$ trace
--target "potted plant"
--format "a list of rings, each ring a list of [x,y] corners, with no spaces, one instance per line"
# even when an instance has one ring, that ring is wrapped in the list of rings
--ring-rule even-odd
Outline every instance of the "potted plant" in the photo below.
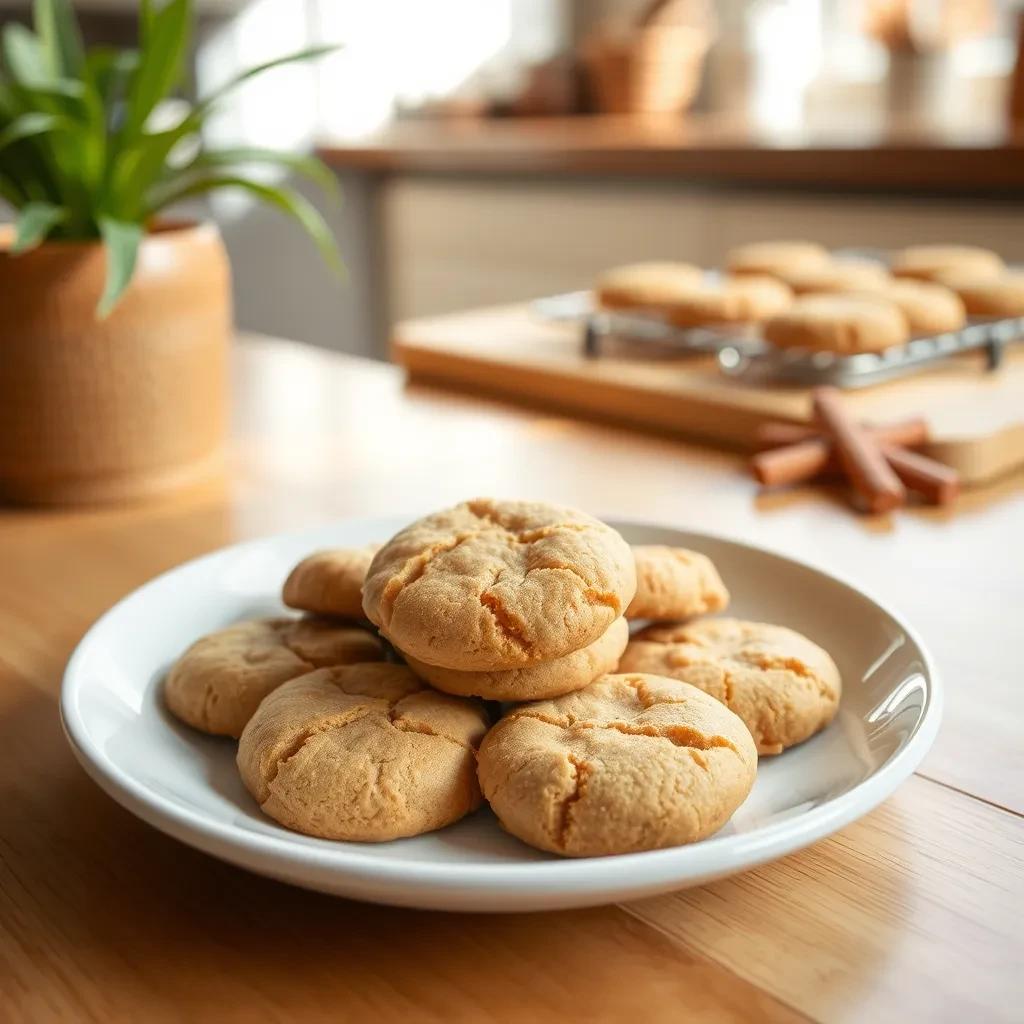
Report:
[[[331,48],[319,47],[282,57],[244,72],[215,94],[183,106],[184,114],[171,127],[153,127],[153,113],[178,87],[190,45],[191,0],[141,1],[138,49],[84,48],[69,0],[34,0],[34,31],[14,23],[3,31],[0,79],[0,196],[15,210],[15,224],[0,226],[0,498],[39,503],[112,500],[152,493],[207,471],[219,458],[225,434],[228,348],[231,330],[230,275],[225,251],[215,226],[169,219],[164,212],[179,200],[222,188],[242,189],[297,220],[332,264],[339,264],[333,237],[314,207],[298,193],[249,176],[252,164],[277,164],[334,188],[331,172],[312,157],[250,148],[211,149],[202,142],[203,122],[225,92],[271,67],[316,57]]]

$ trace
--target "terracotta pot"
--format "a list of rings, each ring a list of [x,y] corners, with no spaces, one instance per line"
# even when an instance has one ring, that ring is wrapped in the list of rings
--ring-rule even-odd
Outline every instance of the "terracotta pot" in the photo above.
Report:
[[[709,38],[705,31],[688,26],[662,26],[641,29],[623,38],[595,38],[584,48],[583,57],[596,104],[600,112],[614,114],[651,114],[680,113],[691,104],[698,90]]]
[[[123,500],[157,493],[213,470],[221,457],[227,422],[227,360],[231,327],[230,274],[225,249],[213,224],[166,224],[158,226],[141,244],[134,278],[115,310],[103,321],[94,312],[105,281],[106,255],[98,242],[47,242],[28,254],[11,255],[9,229],[0,241],[0,498],[21,503],[50,504]]]

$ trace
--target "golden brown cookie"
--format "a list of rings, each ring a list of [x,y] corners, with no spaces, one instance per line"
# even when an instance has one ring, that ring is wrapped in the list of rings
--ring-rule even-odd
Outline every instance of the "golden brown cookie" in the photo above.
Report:
[[[379,545],[371,545],[361,548],[343,548],[318,551],[299,562],[288,576],[283,587],[282,599],[285,605],[299,610],[357,620],[365,619],[362,609],[362,585],[366,572]]]
[[[873,288],[851,290],[850,294],[883,299],[892,303],[900,309],[907,321],[910,332],[914,335],[930,335],[962,329],[966,321],[966,310],[963,302],[953,290],[940,284],[906,278],[893,280]]]
[[[964,304],[969,314],[982,317],[1024,317],[1024,272],[1008,272],[992,277],[965,272],[944,274],[941,279],[943,284],[955,291]]]
[[[332,839],[379,842],[415,835],[444,827],[475,809],[481,801],[475,770],[475,751],[488,727],[482,704],[429,690],[405,666],[377,663],[321,669],[284,683],[265,699],[242,732],[236,761],[244,784],[265,813],[287,827],[306,834]]]
[[[581,511],[543,503],[475,499],[417,521],[386,543],[374,558],[363,587],[363,610],[396,647],[422,662],[467,671],[490,671],[520,668],[563,656],[593,643],[621,615],[636,591],[635,566],[630,548],[616,531]]]
[[[846,354],[880,351],[909,341],[910,333],[906,318],[897,306],[883,299],[837,293],[808,295],[798,298],[788,310],[769,320],[764,327],[764,339],[781,348],[802,348]]]
[[[881,286],[891,279],[884,265],[874,260],[847,258],[833,260],[820,267],[799,268],[784,272],[779,272],[777,276],[797,294],[840,292],[873,288]]]
[[[734,274],[761,274],[776,275],[811,269],[824,266],[830,262],[831,257],[827,249],[815,243],[800,241],[777,241],[745,244],[731,249],[726,258],[726,266]]]
[[[785,284],[773,277],[757,275],[746,275],[707,281],[679,294],[666,310],[667,319],[678,327],[693,327],[708,324],[728,324],[759,322],[786,309],[792,302],[792,292]]]
[[[739,718],[697,688],[675,680],[646,674],[606,675],[583,690],[552,700],[520,705],[487,734],[477,757],[482,791],[506,830],[536,848],[572,856],[594,856],[630,853],[693,842],[711,835],[724,825],[751,790],[758,760],[751,736]]]
[[[633,545],[633,551],[637,568],[637,592],[626,612],[626,619],[679,620],[722,610],[728,605],[729,595],[714,565],[707,556],[687,549],[656,545]]]
[[[684,625],[652,627],[639,633],[627,648],[620,665],[622,671],[658,673],[692,684],[724,703],[742,719],[754,737],[760,754],[775,754],[810,737],[830,723],[837,711],[841,690],[840,674],[829,654],[807,638],[785,627],[727,619],[708,619]]]
[[[664,261],[660,262],[645,262],[618,267],[607,271],[600,276],[595,285],[595,293],[598,304],[604,308],[647,309],[661,309],[672,301],[681,290],[685,291],[700,281],[703,275],[702,269],[689,263]]]
[[[263,698],[281,684],[316,667],[378,661],[385,657],[381,642],[366,630],[311,617],[302,619],[270,618],[237,623],[197,640],[174,664],[164,683],[166,705],[182,721],[207,733],[237,737]]]
[[[603,635],[586,647],[555,659],[518,669],[488,672],[461,671],[429,665],[407,655],[406,660],[415,673],[440,690],[462,696],[475,696],[503,702],[518,702],[560,696],[588,685],[601,675],[614,671],[629,640],[629,629],[625,618],[618,618]]]
[[[895,276],[931,280],[939,280],[948,273],[967,273],[979,276],[997,276],[1005,270],[1005,265],[999,254],[980,247],[956,245],[921,245],[906,248],[894,254],[891,263],[891,271]]]

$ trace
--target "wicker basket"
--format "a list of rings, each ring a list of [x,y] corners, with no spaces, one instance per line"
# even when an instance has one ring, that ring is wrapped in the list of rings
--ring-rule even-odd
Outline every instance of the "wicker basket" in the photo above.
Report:
[[[604,114],[653,114],[680,113],[691,104],[698,90],[709,40],[706,32],[690,26],[669,25],[639,29],[623,37],[594,38],[584,47],[583,58],[596,106]]]
[[[47,242],[27,255],[9,254],[10,232],[0,238],[0,293],[4,296],[0,330],[0,499],[22,503],[55,504],[124,500],[162,491],[211,471],[219,462],[226,430],[228,353],[231,319],[229,267],[219,234],[213,225],[166,224],[149,233],[141,244],[134,279],[114,312],[104,321],[94,313],[105,276],[106,256],[98,243]]]

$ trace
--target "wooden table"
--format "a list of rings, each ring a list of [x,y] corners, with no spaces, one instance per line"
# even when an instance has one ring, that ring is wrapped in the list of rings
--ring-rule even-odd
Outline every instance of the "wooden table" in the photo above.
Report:
[[[352,1021],[639,1020],[1020,1021],[1024,898],[1024,766],[1021,623],[1024,612],[1024,473],[968,496],[954,512],[910,511],[889,519],[857,519],[834,494],[813,490],[759,497],[734,457],[622,431],[403,386],[396,370],[279,342],[250,340],[238,351],[237,424],[230,479],[158,502],[108,510],[0,512],[0,1019],[5,1021],[308,1020]],[[933,649],[948,688],[945,725],[922,769],[879,811],[805,852],[729,881],[628,905],[543,915],[457,916],[379,908],[311,894],[243,873],[186,848],[141,824],[100,792],[74,763],[57,722],[57,695],[64,663],[83,631],[107,606],[152,575],[199,553],[246,537],[350,515],[413,511],[487,493],[565,500],[595,511],[718,530],[804,556],[851,576],[905,612]]]

